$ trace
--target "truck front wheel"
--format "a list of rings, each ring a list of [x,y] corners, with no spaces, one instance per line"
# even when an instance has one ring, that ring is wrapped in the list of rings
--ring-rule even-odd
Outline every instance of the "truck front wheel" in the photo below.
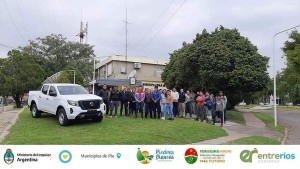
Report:
[[[57,113],[58,119],[58,121],[61,126],[67,126],[69,123],[69,121],[66,115],[66,113],[64,109],[62,108],[58,110],[58,115]]]
[[[31,113],[33,118],[37,118],[41,117],[41,113],[37,108],[36,104],[34,102],[31,106]]]

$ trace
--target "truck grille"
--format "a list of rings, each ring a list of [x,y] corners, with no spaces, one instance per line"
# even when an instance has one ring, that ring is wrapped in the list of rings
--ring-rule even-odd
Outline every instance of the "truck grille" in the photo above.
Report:
[[[83,101],[79,101],[79,106],[80,106],[82,110],[97,109],[99,109],[100,108],[101,100],[85,100]]]

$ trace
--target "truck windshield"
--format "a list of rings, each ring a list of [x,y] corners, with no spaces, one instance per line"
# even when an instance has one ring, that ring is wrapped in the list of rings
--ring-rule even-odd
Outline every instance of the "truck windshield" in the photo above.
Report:
[[[60,94],[61,95],[70,95],[85,94],[89,94],[87,90],[81,86],[59,86],[57,87]]]

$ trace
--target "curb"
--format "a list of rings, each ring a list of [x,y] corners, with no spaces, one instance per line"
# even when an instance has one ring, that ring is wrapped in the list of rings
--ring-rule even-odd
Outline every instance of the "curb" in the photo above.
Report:
[[[19,110],[17,114],[14,116],[10,122],[5,128],[0,136],[0,143],[4,140],[5,136],[9,134],[9,131],[11,128],[16,122],[18,118],[20,113],[24,111],[23,110],[26,108],[24,106],[23,108]]]
[[[283,124],[282,122],[278,120],[278,123],[284,126],[285,127],[285,131],[282,139],[278,141],[281,141],[281,145],[284,145],[286,142],[288,138],[289,127]],[[256,112],[254,111],[250,112],[252,113]],[[259,113],[261,113],[260,111]]]
[[[281,145],[284,145],[286,142],[288,137],[289,127],[285,126],[285,131],[283,139],[281,141]]]

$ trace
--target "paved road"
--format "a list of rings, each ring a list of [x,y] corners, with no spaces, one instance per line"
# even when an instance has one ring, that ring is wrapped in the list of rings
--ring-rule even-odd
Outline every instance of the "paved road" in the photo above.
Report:
[[[278,111],[278,120],[286,126],[290,127],[289,128],[288,138],[286,142],[286,144],[293,145],[300,145],[300,112],[284,111]],[[274,113],[273,110],[260,110],[259,112],[269,115],[273,117]]]

